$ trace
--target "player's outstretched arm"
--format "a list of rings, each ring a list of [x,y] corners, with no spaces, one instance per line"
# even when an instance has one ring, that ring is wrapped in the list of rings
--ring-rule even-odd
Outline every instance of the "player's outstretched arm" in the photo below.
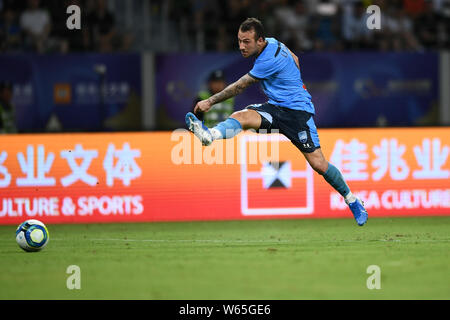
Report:
[[[241,93],[248,87],[253,84],[259,81],[248,74],[246,74],[237,81],[231,84],[225,88],[225,89],[218,93],[212,96],[208,99],[210,101],[211,105],[224,101]]]
[[[218,93],[205,100],[198,102],[194,109],[194,113],[197,113],[199,111],[203,112],[207,112],[214,104],[224,101],[239,94],[245,90],[246,88],[255,83],[259,81],[247,74],[238,80],[225,88],[225,89]]]

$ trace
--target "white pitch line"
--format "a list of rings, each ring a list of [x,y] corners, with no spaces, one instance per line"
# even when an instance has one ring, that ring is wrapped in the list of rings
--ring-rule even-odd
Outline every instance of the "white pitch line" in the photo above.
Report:
[[[93,238],[95,239],[82,239],[80,240],[95,241],[111,241],[134,242],[149,242],[182,243],[202,242],[207,243],[290,243],[293,241],[283,240],[268,240],[270,241],[262,240],[228,240],[196,239],[99,239]],[[66,240],[64,239],[52,239],[55,240]]]
[[[106,238],[102,239],[98,238],[91,239],[87,238],[85,239],[77,239],[77,241],[104,241],[127,242],[143,242],[166,243],[234,243],[249,244],[270,243],[274,244],[281,243],[293,243],[316,242],[348,242],[352,243],[371,242],[395,242],[399,243],[422,242],[450,242],[450,239],[408,239],[403,240],[399,239],[394,239],[390,240],[386,239],[378,239],[356,240],[313,240],[309,239],[301,240],[300,239],[294,240],[235,240],[201,239],[120,239]],[[56,239],[50,239],[53,241],[63,241],[67,239],[63,239],[58,238]]]

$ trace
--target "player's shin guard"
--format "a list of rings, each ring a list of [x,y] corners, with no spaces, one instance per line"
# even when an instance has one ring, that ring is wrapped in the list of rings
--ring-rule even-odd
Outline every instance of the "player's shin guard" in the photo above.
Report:
[[[329,162],[327,171],[323,174],[324,179],[340,194],[345,198],[350,194],[350,190],[341,173],[335,166],[330,163]]]
[[[221,139],[228,139],[233,137],[240,133],[242,130],[242,126],[239,121],[233,118],[228,118],[228,119],[218,124],[213,128],[210,130],[212,135],[213,135],[214,140]]]

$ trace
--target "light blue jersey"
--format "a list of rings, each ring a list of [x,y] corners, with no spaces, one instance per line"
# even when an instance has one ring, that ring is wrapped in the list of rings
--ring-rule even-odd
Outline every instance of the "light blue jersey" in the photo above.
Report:
[[[253,67],[249,75],[259,80],[263,89],[269,100],[267,101],[271,104],[296,110],[302,110],[314,114],[315,112],[314,106],[311,100],[311,96],[304,85],[301,76],[300,71],[288,49],[285,45],[274,38],[266,38],[267,45],[256,59]]]

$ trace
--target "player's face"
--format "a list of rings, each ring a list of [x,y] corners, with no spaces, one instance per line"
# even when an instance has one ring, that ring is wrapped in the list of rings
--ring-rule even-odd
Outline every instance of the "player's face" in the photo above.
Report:
[[[259,53],[264,44],[265,41],[261,38],[257,40],[255,40],[255,34],[254,30],[247,31],[243,32],[240,29],[238,33],[238,38],[239,48],[243,57],[247,58],[254,55]]]

